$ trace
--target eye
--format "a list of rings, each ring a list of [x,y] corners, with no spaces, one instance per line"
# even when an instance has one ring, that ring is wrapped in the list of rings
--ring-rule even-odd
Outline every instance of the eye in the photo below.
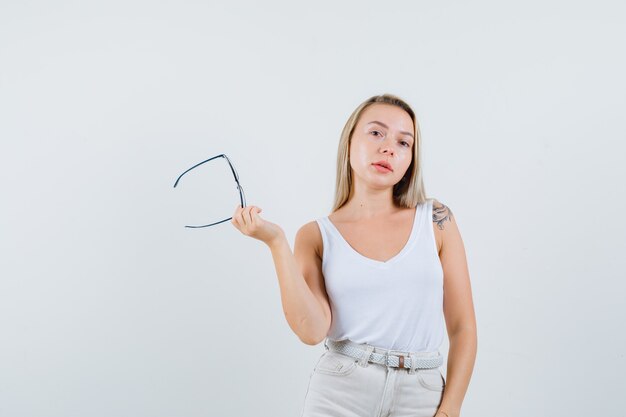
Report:
[[[406,147],[410,147],[410,144],[408,142],[404,141],[401,142],[404,144],[406,144],[405,148]]]
[[[379,133],[381,132],[375,130],[370,133]]]

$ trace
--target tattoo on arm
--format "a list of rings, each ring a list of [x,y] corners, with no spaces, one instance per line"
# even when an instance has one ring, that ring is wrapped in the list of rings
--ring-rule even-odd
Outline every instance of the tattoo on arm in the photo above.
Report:
[[[435,200],[433,203],[433,222],[436,222],[439,229],[443,230],[444,226],[443,225],[446,219],[451,221],[452,214],[451,210],[447,206],[440,202]]]

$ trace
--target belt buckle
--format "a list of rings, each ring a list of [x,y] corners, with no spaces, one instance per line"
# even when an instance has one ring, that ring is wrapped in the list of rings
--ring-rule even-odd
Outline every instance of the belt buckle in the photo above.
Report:
[[[390,367],[389,360],[389,353],[387,350],[385,353],[385,365],[386,367]]]
[[[398,357],[399,361],[398,368],[405,369],[405,362],[406,356],[402,354],[401,353]]]

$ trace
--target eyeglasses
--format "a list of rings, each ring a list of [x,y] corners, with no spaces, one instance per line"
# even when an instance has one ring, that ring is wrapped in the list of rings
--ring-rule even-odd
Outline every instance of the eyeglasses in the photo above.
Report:
[[[214,159],[222,157],[226,159],[234,176],[237,186],[240,195],[241,207],[246,207],[245,196],[243,189],[239,181],[239,177],[236,171],[228,157],[224,153],[216,156],[212,157],[193,166],[182,173],[175,182],[174,189],[184,174],[201,165]],[[190,228],[202,228],[211,226],[225,222],[232,219],[232,217],[214,223],[203,225],[185,225],[185,227]]]

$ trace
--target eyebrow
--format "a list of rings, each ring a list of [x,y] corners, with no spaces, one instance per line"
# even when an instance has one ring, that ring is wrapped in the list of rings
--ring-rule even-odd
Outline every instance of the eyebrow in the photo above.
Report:
[[[383,127],[388,129],[388,126],[381,122],[377,121],[372,121],[367,124],[370,124],[374,123],[378,124]],[[414,135],[412,133],[405,131],[400,131],[401,134],[409,135],[410,136],[414,139]]]

